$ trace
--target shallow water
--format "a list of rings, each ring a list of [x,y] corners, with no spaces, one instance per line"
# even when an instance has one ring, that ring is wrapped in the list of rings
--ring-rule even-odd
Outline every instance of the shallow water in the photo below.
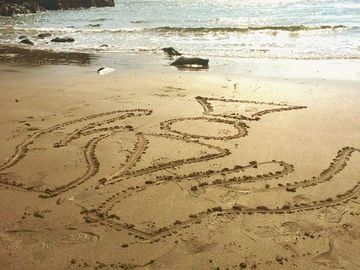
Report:
[[[52,11],[9,18],[4,17],[0,18],[0,43],[18,43],[20,35],[27,35],[35,41],[37,48],[54,48],[60,50],[92,51],[96,50],[113,52],[136,53],[159,53],[161,47],[172,46],[186,54],[211,57],[262,58],[317,59],[360,59],[360,1],[311,0],[307,1],[287,0],[265,0],[259,1],[245,0],[197,0],[193,1],[183,0],[116,0],[116,8],[105,8],[65,11]],[[55,44],[50,42],[50,38],[41,40],[36,38],[37,33],[50,31],[57,36],[73,36],[77,42],[68,44]],[[105,43],[109,47],[99,47]]]

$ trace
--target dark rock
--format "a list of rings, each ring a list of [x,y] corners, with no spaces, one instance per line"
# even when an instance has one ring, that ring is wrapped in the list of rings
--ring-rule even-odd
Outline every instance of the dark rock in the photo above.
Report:
[[[34,45],[34,44],[31,40],[27,39],[22,39],[20,42],[20,43],[28,45]]]
[[[92,27],[99,27],[102,25],[100,24],[90,24],[87,26]]]
[[[181,56],[182,54],[180,53],[172,47],[165,47],[167,48],[162,48],[163,51],[169,55],[167,56]]]
[[[0,0],[0,15],[5,16],[11,16],[17,14],[21,14],[34,13],[36,12],[46,10],[40,5],[39,0],[26,0],[28,1],[22,0]]]
[[[53,39],[52,38],[51,42],[59,42],[57,43],[63,42],[61,43],[68,42],[74,42],[75,40],[74,38],[68,37],[57,37]]]
[[[102,48],[105,48],[110,47],[106,44],[103,44],[98,47]]]
[[[50,33],[41,33],[36,36],[41,39],[48,37],[51,37],[53,35]]]
[[[83,8],[98,7],[115,6],[114,0],[0,0],[0,16],[11,16],[16,14],[20,14],[35,13],[40,11],[51,10],[61,10]]]
[[[14,3],[8,3],[4,2],[6,3],[2,3],[0,7],[0,15],[3,16],[10,16],[18,14],[25,14],[30,13],[30,10],[24,5],[22,5]]]
[[[29,38],[25,35],[22,35],[17,38],[21,39],[24,39]]]
[[[98,7],[108,7],[106,6],[114,7],[115,5],[114,0],[58,0],[58,6],[60,10],[73,9],[83,8]]]
[[[208,67],[209,59],[197,58],[179,57],[178,59],[174,61],[171,65],[176,66],[194,66]]]
[[[39,1],[41,6],[45,8],[47,10],[58,10],[59,8],[58,2],[60,1],[57,0],[41,0]]]

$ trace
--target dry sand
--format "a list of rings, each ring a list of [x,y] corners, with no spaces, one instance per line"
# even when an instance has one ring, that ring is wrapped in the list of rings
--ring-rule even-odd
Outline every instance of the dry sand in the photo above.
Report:
[[[311,78],[251,75],[251,71],[261,71],[261,60],[248,67],[240,66],[219,70],[210,66],[210,71],[180,71],[167,66],[155,67],[148,63],[138,68],[129,68],[119,60],[114,73],[103,76],[96,75],[97,66],[86,62],[84,66],[29,66],[4,64],[0,65],[0,193],[0,269],[256,269],[360,269],[360,202],[358,195],[360,188],[360,115],[359,96],[360,78],[324,78],[345,64],[321,63],[320,75]],[[296,74],[307,74],[313,63],[302,63]],[[291,70],[294,62],[280,64]]]

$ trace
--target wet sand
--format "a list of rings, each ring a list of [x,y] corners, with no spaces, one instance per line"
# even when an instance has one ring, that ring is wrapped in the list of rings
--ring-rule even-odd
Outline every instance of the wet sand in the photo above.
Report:
[[[17,64],[34,66],[45,65],[89,65],[92,60],[96,59],[96,56],[87,53],[73,52],[61,52],[50,50],[43,50],[33,49],[29,50],[28,48],[20,46],[16,47],[12,46],[4,46],[0,46],[0,63],[9,64]]]
[[[359,77],[347,78],[329,76],[343,64],[321,62],[316,76],[307,76],[310,69],[314,69],[313,62],[301,63],[304,76],[282,76],[283,67],[293,68],[298,62],[275,62],[271,73],[266,73],[269,62],[258,60],[249,66],[229,64],[220,68],[215,64],[207,71],[177,70],[164,64],[167,60],[154,67],[155,61],[138,61],[136,65],[131,65],[122,58],[110,57],[112,61],[98,59],[81,66],[53,65],[55,60],[43,61],[47,65],[18,61],[16,65],[1,60],[0,71],[1,99],[0,142],[0,265],[2,269],[325,269],[333,268],[359,269],[360,263],[357,252],[360,248],[360,168]],[[114,63],[115,72],[102,76],[95,73],[101,64]],[[64,64],[65,56],[59,56],[59,64]],[[281,70],[276,77],[273,70]]]

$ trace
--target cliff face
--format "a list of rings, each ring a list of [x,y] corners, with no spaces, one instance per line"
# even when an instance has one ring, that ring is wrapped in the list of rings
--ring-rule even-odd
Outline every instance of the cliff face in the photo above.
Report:
[[[112,7],[115,6],[114,0],[0,0],[0,15],[5,16],[11,16],[15,14],[20,14],[35,13],[39,11],[50,10],[57,10],[76,9],[81,8],[100,7],[104,7],[108,6]]]
[[[38,0],[26,0],[28,1],[20,0],[0,0],[0,15],[5,16],[11,16],[15,14],[19,14],[34,13],[36,12],[45,10],[40,4]]]
[[[59,9],[65,9],[63,10],[69,9],[86,8],[95,7],[99,7],[114,6],[114,0],[58,0],[58,3]]]

